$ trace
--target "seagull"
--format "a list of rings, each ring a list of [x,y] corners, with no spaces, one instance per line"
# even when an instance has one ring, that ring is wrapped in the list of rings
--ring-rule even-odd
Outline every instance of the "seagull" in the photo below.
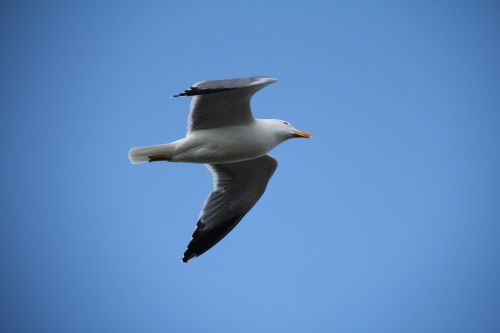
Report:
[[[204,253],[226,236],[243,218],[262,196],[270,179],[277,168],[277,161],[267,153],[281,143],[292,138],[312,138],[311,134],[298,130],[288,121],[273,119],[258,119],[253,117],[250,105],[251,98],[257,91],[277,81],[275,78],[262,76],[197,82],[189,88],[173,97],[192,96],[186,136],[174,142],[152,146],[131,148],[129,152],[129,159],[133,164],[158,161],[200,163],[206,164],[213,177],[214,187],[203,207],[194,232],[182,259],[183,263]]]

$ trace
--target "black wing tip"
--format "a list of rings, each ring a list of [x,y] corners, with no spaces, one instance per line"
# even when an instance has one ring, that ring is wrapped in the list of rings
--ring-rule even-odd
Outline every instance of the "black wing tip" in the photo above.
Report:
[[[210,235],[202,235],[203,230],[206,226],[200,219],[196,225],[196,229],[192,235],[192,239],[188,245],[187,249],[184,254],[182,260],[185,264],[192,259],[201,255],[210,249],[221,240],[238,224],[241,219],[245,216],[246,212],[244,214],[240,214],[232,217],[226,221],[229,223],[224,223],[226,227],[218,228],[213,230]]]
[[[192,253],[188,254],[187,252],[188,252],[187,250],[182,259],[183,264],[184,263],[187,263],[192,259],[196,257],[196,254]]]
[[[200,95],[204,95],[218,93],[231,90],[237,89],[239,88],[219,88],[201,89],[197,87],[190,87],[190,88],[178,94],[171,96],[173,97],[194,96]]]
[[[189,262],[192,259],[198,256],[198,254],[193,251],[193,241],[197,239],[199,236],[204,226],[200,219],[196,224],[196,228],[192,235],[192,239],[183,255],[182,262],[185,263]]]
[[[192,91],[194,91],[199,88],[197,88],[192,86],[182,92],[178,94],[171,96],[174,97],[179,97],[188,96],[192,95]]]

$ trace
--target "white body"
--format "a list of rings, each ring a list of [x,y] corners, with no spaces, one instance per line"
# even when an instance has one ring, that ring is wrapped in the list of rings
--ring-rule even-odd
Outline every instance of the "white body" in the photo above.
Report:
[[[147,162],[151,156],[162,156],[166,160],[174,162],[184,162],[210,164],[228,163],[241,161],[251,159],[265,155],[276,146],[290,137],[290,131],[279,131],[282,121],[270,119],[256,119],[252,123],[244,126],[232,126],[199,130],[190,132],[183,138],[171,143],[146,147],[133,148],[130,152],[129,157],[132,163],[136,163]]]
[[[233,126],[214,129],[210,129],[195,131],[190,133],[183,139],[174,142],[175,146],[175,152],[171,161],[212,164],[234,162],[255,158],[266,154],[277,145],[281,143],[268,128],[265,121],[257,120],[249,126]]]

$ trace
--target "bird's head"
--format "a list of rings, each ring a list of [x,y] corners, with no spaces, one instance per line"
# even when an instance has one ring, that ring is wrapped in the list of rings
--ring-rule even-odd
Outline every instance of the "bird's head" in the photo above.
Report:
[[[285,140],[292,138],[312,138],[312,134],[298,130],[289,122],[284,120],[277,120],[273,119],[272,122],[273,127],[276,132]]]

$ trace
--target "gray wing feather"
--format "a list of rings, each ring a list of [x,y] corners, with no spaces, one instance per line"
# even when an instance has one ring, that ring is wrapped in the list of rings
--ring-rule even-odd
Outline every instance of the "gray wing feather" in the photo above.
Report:
[[[263,194],[269,181],[277,167],[277,161],[268,154],[258,158],[241,162],[212,165],[207,166],[214,176],[214,190],[208,197],[203,208],[192,239],[184,255],[183,261],[186,262],[190,259],[200,255],[212,247],[228,234],[255,204]]]
[[[184,96],[194,96],[191,102],[191,109],[188,121],[188,132],[197,130],[221,127],[242,125],[250,123],[254,120],[250,106],[251,97],[259,90],[268,85],[277,81],[272,77],[257,76],[252,77],[223,80],[204,81],[198,82],[188,89],[173,97]]]

